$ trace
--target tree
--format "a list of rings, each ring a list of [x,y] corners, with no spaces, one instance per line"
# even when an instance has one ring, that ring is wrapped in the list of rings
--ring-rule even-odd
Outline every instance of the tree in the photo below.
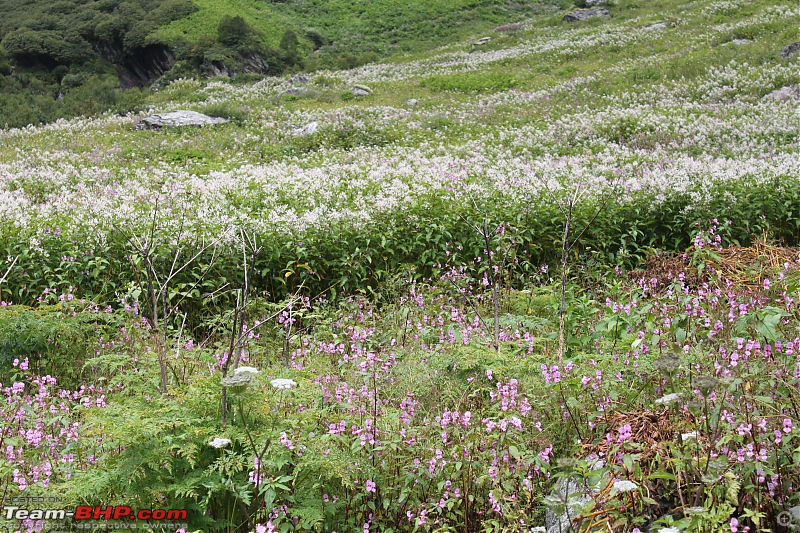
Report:
[[[282,36],[279,46],[284,62],[288,66],[293,66],[299,63],[300,59],[299,52],[299,42],[297,36],[294,31],[287,29]]]
[[[217,28],[217,40],[221,43],[230,46],[236,46],[242,44],[247,41],[253,32],[253,30],[241,16],[234,16],[224,15],[220,21]]]

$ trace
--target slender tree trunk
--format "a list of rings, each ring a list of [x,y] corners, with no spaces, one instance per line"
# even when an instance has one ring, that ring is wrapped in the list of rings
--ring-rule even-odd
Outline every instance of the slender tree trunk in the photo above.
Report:
[[[567,272],[569,248],[569,237],[571,222],[573,204],[570,202],[568,214],[565,224],[562,242],[561,267],[561,286],[560,297],[559,330],[558,363],[562,365],[565,353],[565,327],[566,299]]]
[[[160,384],[159,388],[162,395],[166,395],[168,391],[167,382],[167,374],[165,358],[166,356],[166,348],[164,335],[162,335],[161,326],[159,319],[159,312],[158,295],[154,285],[154,266],[152,262],[152,256],[149,249],[143,251],[147,275],[147,289],[152,309],[151,323],[155,333],[154,337],[156,341],[156,350],[158,359],[160,378]]]

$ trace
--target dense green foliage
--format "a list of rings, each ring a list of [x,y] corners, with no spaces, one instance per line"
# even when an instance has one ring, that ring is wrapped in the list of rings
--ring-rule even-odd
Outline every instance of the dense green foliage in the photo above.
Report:
[[[236,0],[213,1],[169,0],[78,0],[61,2],[8,0],[3,5],[4,16],[0,23],[0,127],[17,127],[110,110],[125,112],[143,105],[146,96],[134,89],[122,94],[119,85],[149,85],[168,71],[167,79],[213,73],[222,64],[231,73],[249,72],[248,59],[256,56],[264,59],[272,76],[288,70],[314,70],[322,68],[350,68],[400,52],[424,50],[488,28],[493,25],[516,21],[530,14],[539,1],[527,0],[511,6],[496,0],[473,2],[426,2],[413,4],[391,1],[363,3],[328,1],[312,3],[293,1],[277,3]],[[164,60],[165,51],[177,61]]]

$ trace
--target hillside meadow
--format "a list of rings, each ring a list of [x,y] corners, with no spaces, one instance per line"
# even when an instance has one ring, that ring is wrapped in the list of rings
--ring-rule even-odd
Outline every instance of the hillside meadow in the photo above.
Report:
[[[0,132],[0,416],[0,488],[4,498],[57,497],[66,510],[82,505],[187,511],[183,521],[104,520],[100,528],[128,526],[181,532],[528,532],[532,531],[697,532],[791,531],[800,505],[800,334],[797,298],[800,282],[800,55],[781,57],[782,48],[800,40],[800,8],[792,1],[616,1],[607,16],[568,24],[566,5],[543,6],[521,25],[481,15],[483,27],[466,25],[447,41],[346,70],[318,70],[306,77],[179,79],[147,94],[136,112],[99,114]],[[200,128],[145,128],[149,115],[185,109],[228,120]],[[36,531],[71,527],[7,514],[11,530]]]

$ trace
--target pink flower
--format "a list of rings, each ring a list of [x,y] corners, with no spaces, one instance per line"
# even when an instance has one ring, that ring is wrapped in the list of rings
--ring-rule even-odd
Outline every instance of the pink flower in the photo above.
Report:
[[[366,491],[375,493],[376,491],[376,484],[371,480],[366,480],[365,487]]]
[[[630,424],[624,424],[619,430],[619,434],[617,439],[617,443],[621,443],[631,438],[632,434],[632,429]]]
[[[787,434],[791,432],[793,424],[791,420],[791,419],[786,418],[783,422],[783,431]]]

